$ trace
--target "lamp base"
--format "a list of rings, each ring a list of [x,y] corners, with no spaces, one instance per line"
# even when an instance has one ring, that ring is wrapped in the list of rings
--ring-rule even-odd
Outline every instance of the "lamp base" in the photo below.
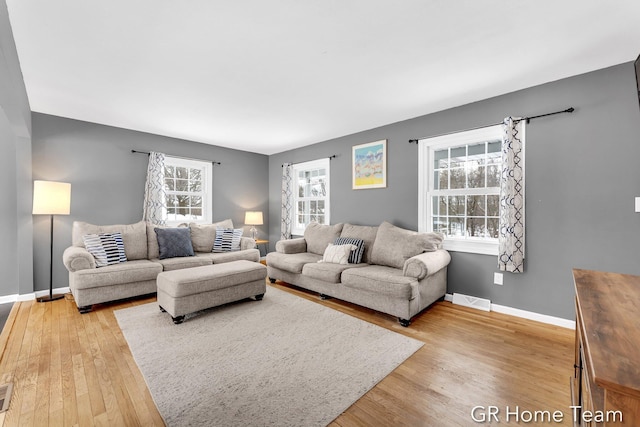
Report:
[[[37,302],[48,302],[62,299],[64,298],[64,294],[55,294],[53,295],[47,295],[42,297],[36,298]]]

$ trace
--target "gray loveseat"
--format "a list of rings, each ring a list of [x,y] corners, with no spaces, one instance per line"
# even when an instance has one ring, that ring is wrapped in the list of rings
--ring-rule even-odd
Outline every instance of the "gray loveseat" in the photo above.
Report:
[[[69,273],[69,286],[80,312],[85,313],[91,310],[92,305],[105,302],[154,293],[157,291],[156,278],[160,272],[240,260],[245,260],[259,262],[260,254],[253,239],[242,236],[240,243],[240,250],[220,253],[212,253],[217,227],[226,228],[234,228],[230,219],[213,224],[202,225],[193,223],[189,224],[190,235],[194,256],[188,256],[160,259],[160,251],[154,225],[143,221],[134,224],[101,226],[75,221],[72,230],[72,246],[64,251],[63,262]],[[83,236],[90,234],[113,233],[121,233],[127,261],[97,268],[95,257],[84,247]]]
[[[398,317],[401,326],[408,326],[414,316],[437,300],[445,296],[447,284],[447,267],[451,259],[449,253],[441,248],[442,236],[437,233],[419,233],[397,227],[384,221],[380,226],[363,226],[348,224],[326,225],[310,224],[305,231],[303,238],[281,240],[276,243],[276,252],[269,253],[266,258],[268,275],[272,283],[278,280],[317,292],[324,298],[330,296]],[[321,261],[329,244],[334,244],[339,237],[350,239],[358,239],[364,241],[364,252],[360,263],[341,264]]]

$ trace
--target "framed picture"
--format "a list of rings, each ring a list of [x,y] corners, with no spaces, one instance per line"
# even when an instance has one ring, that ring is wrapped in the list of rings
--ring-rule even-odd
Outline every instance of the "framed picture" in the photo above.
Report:
[[[359,145],[352,146],[352,189],[358,189],[385,188],[387,171],[386,162],[386,149],[387,139]]]

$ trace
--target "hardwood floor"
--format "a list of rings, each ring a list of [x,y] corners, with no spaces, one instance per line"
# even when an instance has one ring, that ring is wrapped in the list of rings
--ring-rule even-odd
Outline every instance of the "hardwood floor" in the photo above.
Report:
[[[332,423],[333,427],[362,426],[456,426],[517,424],[514,413],[507,419],[507,409],[515,413],[518,405],[521,424],[539,425],[544,423],[526,422],[526,417],[535,416],[540,420],[556,411],[563,411],[562,423],[551,422],[547,425],[572,425],[568,379],[573,373],[574,331],[496,313],[487,313],[442,302],[437,303],[417,317],[409,328],[400,327],[395,318],[337,300],[320,301],[317,295],[283,284],[270,285],[422,341],[425,345]],[[13,382],[14,387],[9,410],[0,415],[0,424],[6,426],[138,426],[164,425],[113,314],[113,310],[156,301],[154,297],[101,305],[89,314],[79,315],[71,295],[51,303],[19,302],[15,304],[0,338],[0,375],[2,383]],[[492,421],[475,423],[470,413],[475,406],[495,406],[501,412]],[[476,418],[482,417],[483,411],[476,411]]]

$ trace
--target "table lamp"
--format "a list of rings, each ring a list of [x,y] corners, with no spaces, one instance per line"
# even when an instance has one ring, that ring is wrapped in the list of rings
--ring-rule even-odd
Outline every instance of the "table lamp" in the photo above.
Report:
[[[263,216],[261,211],[246,211],[245,216],[245,224],[253,226],[250,229],[251,236],[255,241],[257,238],[257,230],[255,225],[263,225]]]

